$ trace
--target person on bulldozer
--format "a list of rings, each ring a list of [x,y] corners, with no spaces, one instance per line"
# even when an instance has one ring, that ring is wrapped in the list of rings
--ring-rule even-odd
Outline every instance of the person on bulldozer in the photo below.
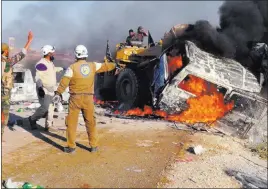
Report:
[[[130,29],[129,31],[129,35],[126,39],[126,44],[127,46],[131,46],[131,44],[132,46],[131,41],[135,40],[135,35],[136,35],[134,31],[132,30],[134,29]]]
[[[76,133],[79,115],[80,111],[82,111],[83,116],[86,126],[90,146],[89,151],[92,152],[96,152],[98,144],[97,137],[97,132],[95,119],[94,112],[94,103],[93,99],[94,87],[94,82],[95,74],[98,73],[107,72],[115,69],[116,65],[115,63],[107,63],[87,62],[88,52],[86,47],[82,45],[78,45],[75,49],[76,62],[75,62],[69,66],[61,80],[58,88],[53,98],[53,102],[56,103],[61,100],[60,94],[61,95],[69,85],[70,96],[69,101],[69,106],[68,115],[66,118],[66,124],[67,128],[66,132],[67,138],[67,147],[64,148],[64,152],[68,153],[72,153],[75,151],[76,145],[75,141],[76,137]]]
[[[146,36],[148,36],[148,33],[144,30],[142,26],[139,26],[137,30],[137,35],[136,33],[137,40],[143,42],[143,38]]]

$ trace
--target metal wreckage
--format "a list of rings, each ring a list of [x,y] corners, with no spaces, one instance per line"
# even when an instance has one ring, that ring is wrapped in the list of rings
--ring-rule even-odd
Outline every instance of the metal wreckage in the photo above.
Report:
[[[170,30],[161,42],[155,44],[149,32],[148,40],[148,44],[138,41],[132,41],[132,46],[127,46],[123,43],[117,44],[115,58],[113,59],[110,52],[108,41],[104,61],[109,62],[115,62],[117,65],[117,69],[107,73],[97,74],[95,80],[95,94],[98,99],[104,101],[112,101],[116,100],[119,104],[114,114],[138,116],[145,116],[154,115],[166,120],[182,122],[186,124],[196,124],[203,123],[206,125],[216,124],[226,133],[242,137],[246,137],[251,129],[265,123],[267,124],[267,99],[260,96],[263,80],[258,78],[235,60],[217,56],[200,49],[196,44],[189,40],[181,40],[174,42],[174,38],[179,38],[189,25],[178,25]],[[23,79],[19,83],[15,83],[15,87],[12,92],[12,100],[15,101],[30,99],[35,99],[35,85],[30,72],[27,70],[14,73],[16,78],[23,75]],[[68,90],[64,96],[64,101],[68,101]],[[266,47],[266,57],[261,59],[267,62],[267,45]],[[22,84],[28,89],[22,89]]]

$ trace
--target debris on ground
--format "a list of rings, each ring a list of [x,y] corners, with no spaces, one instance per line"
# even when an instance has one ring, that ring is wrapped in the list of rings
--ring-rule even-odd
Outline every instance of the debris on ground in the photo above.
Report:
[[[144,171],[144,169],[138,169],[134,167],[129,167],[131,168],[126,168],[127,171],[131,171],[139,173]]]
[[[153,141],[147,140],[142,140],[144,141],[138,140],[139,141],[135,144],[138,146],[143,147],[148,147],[153,146]]]
[[[262,158],[268,160],[268,153],[267,146],[267,142],[263,142],[263,143],[258,144],[251,147],[250,146],[251,151],[256,153]]]
[[[105,124],[107,123],[103,121],[99,121],[98,124]]]
[[[32,109],[36,109],[40,107],[41,106],[40,103],[32,103],[28,105],[27,108]]]
[[[252,176],[248,174],[237,171],[235,171],[229,170],[225,172],[228,174],[228,175],[233,177],[240,182],[244,189],[245,188],[267,188],[267,180],[264,179],[266,178],[259,178],[255,176]]]
[[[31,184],[32,183],[24,182],[13,182],[11,178],[8,178],[7,181],[3,181],[3,187],[6,188],[21,188],[26,189],[35,188],[44,189],[44,187],[37,185],[36,186]]]
[[[190,157],[180,158],[176,159],[176,162],[192,162],[193,160],[193,158],[189,156]]]
[[[188,150],[190,152],[197,155],[200,155],[205,152],[206,148],[205,150],[201,145],[198,145],[194,147],[189,147]]]
[[[24,109],[20,108],[16,111],[19,112],[23,112],[23,110]]]

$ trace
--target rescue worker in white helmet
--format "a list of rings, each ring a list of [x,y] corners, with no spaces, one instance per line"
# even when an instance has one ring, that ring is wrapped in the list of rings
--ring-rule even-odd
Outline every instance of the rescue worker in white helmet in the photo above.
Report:
[[[94,91],[94,78],[96,73],[107,72],[115,69],[116,65],[113,63],[107,63],[87,62],[88,52],[86,47],[82,45],[78,45],[75,49],[76,62],[70,65],[61,80],[58,88],[53,99],[53,102],[59,102],[61,99],[60,95],[61,95],[69,85],[69,94],[70,92],[69,105],[68,115],[66,118],[66,124],[67,128],[66,132],[67,138],[67,147],[64,148],[64,152],[71,153],[75,151],[76,145],[75,141],[76,139],[76,133],[79,114],[81,110],[82,112],[86,127],[89,140],[89,151],[93,152],[97,151],[98,141],[94,111],[94,103],[93,99]]]
[[[53,64],[55,49],[56,48],[50,45],[46,45],[41,48],[43,58],[35,65],[36,71],[36,78],[35,76],[36,84],[36,89],[38,96],[39,102],[41,105],[36,111],[33,115],[28,118],[30,123],[31,128],[32,130],[37,129],[36,122],[37,121],[41,118],[45,117],[46,119],[45,126],[45,130],[48,131],[50,127],[54,126],[53,125],[53,121],[54,107],[52,100],[56,86],[57,81],[56,78],[56,73],[61,71],[64,69],[60,67],[55,67],[54,62]]]

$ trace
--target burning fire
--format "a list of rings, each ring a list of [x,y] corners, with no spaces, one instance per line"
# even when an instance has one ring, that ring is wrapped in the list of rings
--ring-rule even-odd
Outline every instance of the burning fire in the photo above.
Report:
[[[132,115],[145,116],[152,115],[153,113],[153,111],[151,107],[150,106],[146,106],[145,104],[144,109],[145,110],[142,110],[139,108],[132,109],[127,111],[127,112],[124,114],[128,116]]]
[[[178,86],[182,89],[192,93],[196,95],[197,96],[199,96],[209,91],[208,89],[207,91],[207,86],[204,80],[203,80],[192,75],[190,75],[188,81],[182,81]],[[215,87],[211,90],[216,91],[217,91],[217,89],[214,85],[213,87]]]
[[[98,100],[94,95],[93,99],[95,104],[97,104],[101,105],[105,104],[105,102],[100,100]]]
[[[182,59],[182,57],[181,56],[177,56],[175,57],[171,57],[168,64],[169,72],[170,73],[176,72],[175,71],[183,66]]]
[[[211,123],[222,117],[229,111],[233,108],[234,104],[233,102],[225,104],[224,101],[224,97],[222,93],[218,92],[216,86],[208,83],[204,80],[200,78],[191,75],[188,80],[179,84],[179,87],[197,96],[187,99],[188,109],[178,114],[168,115],[167,112],[160,110],[153,111],[151,107],[145,105],[143,110],[139,108],[132,109],[127,111],[124,115],[131,116],[135,115],[136,116],[144,116],[153,115],[161,117],[166,120],[173,121],[188,123],[192,123],[191,124],[200,122],[205,123]],[[117,111],[115,113],[119,114],[121,112]]]
[[[224,97],[222,93],[218,92],[216,86],[213,84],[208,83],[204,80],[200,78],[190,75],[188,81],[180,83],[179,86],[181,88],[196,95],[196,97],[190,98],[186,101],[189,106],[188,109],[180,114],[176,115],[170,115],[166,118],[169,120],[190,123],[202,122],[204,123],[213,122],[222,117],[229,111],[233,108],[234,104],[233,102],[225,104],[224,101]]]

